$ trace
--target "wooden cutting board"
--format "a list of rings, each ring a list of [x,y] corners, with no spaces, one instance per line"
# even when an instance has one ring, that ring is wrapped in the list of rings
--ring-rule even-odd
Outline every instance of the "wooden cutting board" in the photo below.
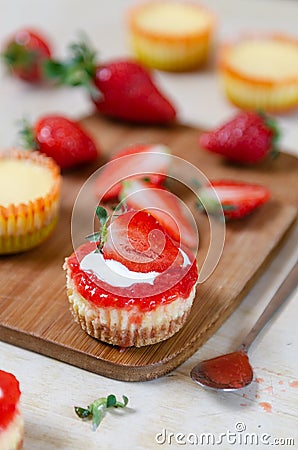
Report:
[[[111,378],[130,381],[148,380],[164,375],[175,368],[189,357],[213,334],[235,309],[266,266],[275,251],[283,241],[297,217],[298,207],[298,159],[282,153],[277,160],[264,163],[256,167],[239,167],[226,163],[221,158],[198,149],[199,129],[178,125],[167,128],[126,126],[94,115],[83,120],[82,123],[96,139],[102,150],[102,158],[97,165],[63,175],[62,199],[59,222],[52,236],[41,246],[24,254],[0,257],[0,340],[34,351]],[[272,195],[271,201],[247,218],[227,225],[224,252],[216,269],[206,282],[198,286],[197,294],[190,316],[182,330],[168,340],[158,344],[141,348],[130,348],[122,351],[118,348],[99,342],[85,334],[73,320],[70,313],[65,288],[65,275],[62,267],[65,257],[73,252],[70,234],[70,220],[74,201],[82,185],[89,175],[112,154],[123,147],[138,142],[164,143],[170,146],[174,154],[182,157],[198,167],[210,178],[230,178],[260,183],[270,188]],[[205,216],[193,210],[198,222],[200,237],[199,258],[203,257],[208,247],[209,239],[209,226]],[[177,187],[177,193],[193,207],[192,200],[184,189]]]

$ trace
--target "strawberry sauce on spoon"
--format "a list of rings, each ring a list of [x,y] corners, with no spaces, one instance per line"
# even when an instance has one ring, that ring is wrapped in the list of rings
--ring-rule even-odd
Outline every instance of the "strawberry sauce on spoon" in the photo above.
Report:
[[[247,354],[248,349],[261,330],[281,305],[288,297],[292,290],[297,287],[298,273],[298,265],[297,261],[293,268],[276,292],[251,330],[240,347],[235,352],[223,355],[207,360],[201,362],[194,367],[191,372],[191,378],[201,386],[211,388],[218,390],[231,391],[242,388],[250,384],[253,379],[253,370],[249,362]]]

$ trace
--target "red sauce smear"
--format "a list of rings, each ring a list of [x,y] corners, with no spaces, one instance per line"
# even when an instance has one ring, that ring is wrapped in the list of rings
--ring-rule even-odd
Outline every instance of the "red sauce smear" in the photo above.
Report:
[[[67,260],[67,265],[70,270],[72,278],[80,295],[88,301],[93,304],[100,307],[110,307],[122,308],[127,307],[131,308],[136,307],[141,311],[150,311],[160,305],[170,303],[179,297],[186,298],[190,295],[191,290],[196,282],[198,277],[197,267],[195,259],[191,257],[192,262],[189,266],[179,268],[175,267],[164,272],[157,276],[153,284],[145,283],[136,283],[128,287],[113,288],[113,293],[110,292],[109,285],[99,279],[96,275],[91,272],[85,272],[80,269],[80,262],[84,256],[88,254],[95,249],[95,245],[91,243],[85,243],[76,250]]]
[[[9,424],[13,418],[16,411],[16,408],[19,401],[21,392],[20,393],[19,383],[13,374],[8,373],[4,371],[0,370],[0,430],[5,429]]]
[[[270,403],[266,402],[260,402],[259,405],[267,412],[272,412],[272,407]]]
[[[226,355],[224,355],[205,361],[202,368],[202,371],[210,381],[216,383],[222,387],[239,388],[243,387],[251,381],[253,377],[253,373],[248,357],[245,352],[240,350]]]

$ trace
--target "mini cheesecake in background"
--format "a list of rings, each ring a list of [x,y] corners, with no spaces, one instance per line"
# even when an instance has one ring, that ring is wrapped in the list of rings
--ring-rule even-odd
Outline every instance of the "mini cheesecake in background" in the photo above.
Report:
[[[20,409],[20,398],[21,394],[18,380],[16,378],[13,374],[0,370],[0,450],[18,450],[22,448],[24,427],[23,418]]]
[[[139,61],[145,65],[154,68],[167,71],[186,71],[195,69],[203,65],[206,61],[208,57],[215,24],[215,18],[213,14],[203,7],[198,5],[194,2],[183,2],[168,0],[159,0],[141,3],[130,10],[128,17],[128,23],[132,47]]]
[[[239,108],[254,110],[261,110],[269,112],[281,112],[298,106],[298,38],[291,37],[278,34],[271,34],[245,36],[223,46],[220,57],[220,70],[224,92],[229,100]]]
[[[60,169],[53,159],[36,152],[16,150],[11,151],[0,155],[0,255],[18,253],[35,247],[48,238],[55,227],[57,220],[61,185]]]

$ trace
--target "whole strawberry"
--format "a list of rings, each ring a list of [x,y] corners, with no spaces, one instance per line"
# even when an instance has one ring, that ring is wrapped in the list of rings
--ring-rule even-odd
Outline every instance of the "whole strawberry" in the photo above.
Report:
[[[152,78],[148,71],[139,64],[133,61],[122,60],[119,60],[97,67],[94,80],[95,85],[102,94],[97,99],[93,99],[98,111],[107,115],[118,119],[144,123],[162,123],[172,121],[175,117],[175,112],[174,108],[168,100],[163,96],[154,83]]]
[[[277,144],[279,136],[279,132],[276,124],[274,120],[263,113],[249,112],[244,111],[235,115],[232,119],[213,131],[202,133],[199,139],[199,145],[203,148],[212,152],[220,154],[224,156],[229,160],[244,164],[252,164],[257,163],[263,160],[269,155],[274,156],[278,153],[277,148]]]
[[[91,162],[97,159],[98,155],[97,149],[93,141],[80,126],[77,122],[72,121],[65,117],[57,115],[46,115],[41,118],[35,123],[33,127],[26,125],[20,133],[25,147],[29,149],[35,149],[53,158],[63,170]]]
[[[51,57],[51,51],[47,41],[39,32],[24,28],[16,32],[6,45],[2,54],[2,57],[5,63],[8,67],[12,75],[29,83],[36,83],[41,81],[44,79],[43,74],[42,65],[45,60]]]
[[[151,75],[146,69],[135,61],[124,59],[115,60],[104,64],[96,64],[96,54],[85,41],[70,46],[71,54],[70,59],[64,62],[54,61],[48,61],[46,65],[46,73],[49,79],[55,79],[58,83],[75,86],[81,85],[86,86],[98,111],[110,117],[136,123],[164,124],[172,121],[176,118],[176,111],[172,104],[162,93],[155,84]]]

